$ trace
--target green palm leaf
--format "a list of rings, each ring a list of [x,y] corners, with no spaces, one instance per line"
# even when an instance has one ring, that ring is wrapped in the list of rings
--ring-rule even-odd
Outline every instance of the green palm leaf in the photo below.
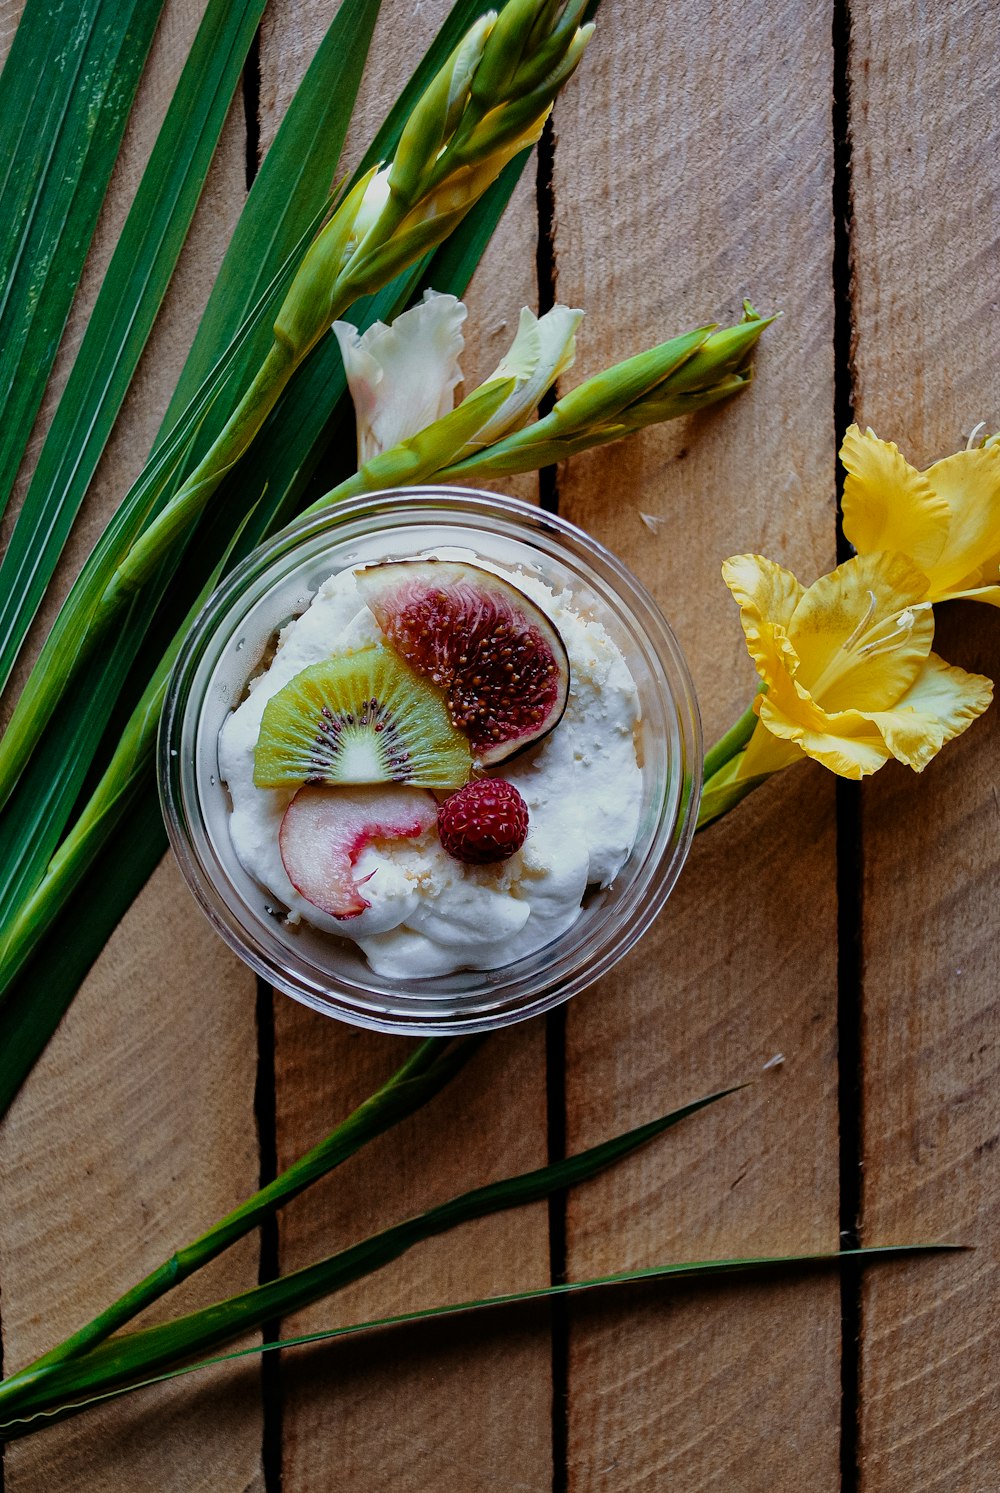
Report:
[[[0,192],[0,219],[4,224],[4,246],[0,259],[0,346],[5,351],[0,368],[0,512],[6,505],[42,396],[80,275],[162,5],[157,0],[28,0],[0,81],[0,161],[5,162]]]
[[[191,49],[111,261],[68,380],[40,454],[25,501],[0,568],[0,690],[7,681],[23,639],[45,591],[108,438],[165,293],[190,224],[229,105],[267,0],[211,0]]]

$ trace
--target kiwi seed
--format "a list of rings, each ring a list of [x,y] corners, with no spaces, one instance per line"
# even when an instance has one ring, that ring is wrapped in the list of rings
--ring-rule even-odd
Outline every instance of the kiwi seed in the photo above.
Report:
[[[301,671],[267,701],[255,750],[254,783],[258,788],[293,788],[305,785],[358,785],[392,782],[428,788],[451,789],[465,784],[471,773],[471,753],[467,738],[452,725],[444,694],[389,650],[377,645],[352,654],[336,655]]]

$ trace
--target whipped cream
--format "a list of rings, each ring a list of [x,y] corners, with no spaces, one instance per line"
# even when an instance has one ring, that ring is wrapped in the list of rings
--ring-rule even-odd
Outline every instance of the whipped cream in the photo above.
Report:
[[[553,622],[565,643],[570,663],[570,692],[563,719],[542,742],[495,770],[518,788],[529,808],[529,831],[521,850],[501,864],[472,867],[446,854],[434,831],[418,840],[399,840],[365,847],[355,865],[355,877],[371,907],[347,921],[330,917],[301,896],[287,877],[279,851],[279,827],[294,791],[259,789],[253,783],[254,753],[266,701],[304,668],[340,651],[355,650],[384,641],[373,615],[361,601],[351,569],[327,578],[304,613],[281,631],[273,662],[249,684],[249,695],[227,719],[220,734],[219,763],[233,803],[229,834],[244,869],[288,909],[289,924],[304,919],[314,927],[356,942],[378,975],[408,979],[505,966],[558,938],[578,918],[587,886],[608,887],[627,859],[638,832],[642,783],[634,742],[641,711],[636,686],[622,655],[600,622],[577,612],[569,592],[556,592],[539,579],[497,566],[466,550],[434,550],[433,558],[465,560],[496,573],[526,594]]]

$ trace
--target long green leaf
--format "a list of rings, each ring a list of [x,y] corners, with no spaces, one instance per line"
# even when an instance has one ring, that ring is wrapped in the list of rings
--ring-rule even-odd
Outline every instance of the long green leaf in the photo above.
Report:
[[[11,990],[9,1004],[0,1014],[0,1116],[5,1111],[71,1001],[82,975],[150,873],[131,856],[119,856],[117,863],[102,852],[99,864],[117,867],[106,876],[89,875],[70,907],[73,922],[88,934],[78,947],[90,957],[69,962],[52,952],[59,939],[49,937]],[[345,380],[333,338],[321,343],[254,445],[254,494],[265,492],[247,529],[247,544],[280,527],[313,497],[330,486],[326,473],[311,492],[309,484],[345,418]],[[109,681],[109,693],[121,691],[134,651],[116,655],[104,669],[94,666],[79,679],[79,711],[70,711],[72,742],[47,735],[6,814],[18,813],[17,834],[8,839],[26,847],[17,885],[7,904],[13,906],[37,884],[65,826],[73,802],[100,743],[102,728],[112,711],[97,687]],[[426,285],[459,295],[463,294],[528,159],[528,152],[513,160],[452,237],[422,269],[418,267],[349,314],[361,327],[378,318],[389,320]],[[231,509],[245,510],[246,488],[239,474],[220,489],[214,521],[224,535],[232,521]],[[150,780],[139,794],[143,824],[152,823],[155,788]],[[422,66],[431,73],[451,39],[443,29]],[[447,22],[459,34],[478,5],[458,4]],[[379,138],[391,140],[403,122],[397,104]],[[160,648],[167,645],[175,622],[159,630]],[[44,1002],[28,994],[41,983],[48,993]],[[138,623],[127,635],[137,648],[142,629]],[[3,906],[4,856],[0,849],[0,902]],[[217,544],[208,542],[206,554],[218,553]]]
[[[0,508],[6,505],[42,396],[80,275],[162,5],[159,0],[28,0],[0,81],[0,160],[6,164],[0,202],[5,244],[0,267]]]
[[[8,854],[0,857],[0,936],[6,939],[5,956],[0,965],[0,1006],[17,976],[25,959],[57,915],[89,863],[79,855],[74,879],[63,878],[61,889],[39,880],[58,839],[56,825],[64,823],[78,794],[88,763],[85,748],[88,733],[94,751],[94,722],[106,723],[124,676],[124,666],[137,650],[143,623],[134,606],[127,633],[135,645],[130,655],[122,647],[112,665],[87,671],[70,693],[67,717],[78,747],[68,756],[64,742],[49,734],[30,766],[20,790],[4,816],[10,834]],[[279,526],[321,458],[332,426],[329,401],[343,397],[346,386],[337,345],[331,337],[319,350],[306,378],[296,386],[280,420],[272,418],[255,448],[254,481],[266,494],[246,525],[246,538],[235,554],[251,549],[261,536]],[[527,158],[527,153],[512,164],[469,218],[469,247],[464,253],[454,244],[445,245],[447,280],[435,274],[434,261],[422,272],[419,265],[356,310],[355,317],[362,327],[379,318],[391,320],[424,282],[462,295]],[[231,501],[223,487],[218,515],[224,535],[244,508],[247,500],[246,480],[236,473]],[[145,768],[148,792],[153,793],[153,728],[147,735],[141,762],[136,756],[136,776]],[[162,692],[184,629],[156,668],[156,687]],[[88,840],[91,855],[99,852],[102,834],[111,832],[112,822],[107,819]],[[117,799],[120,814],[131,809],[131,796]],[[104,893],[89,882],[84,894],[104,898]],[[0,1081],[5,1062],[0,1040]]]
[[[104,1402],[187,1375],[251,1357],[444,1318],[469,1315],[561,1297],[659,1281],[668,1283],[834,1266],[888,1263],[921,1254],[942,1253],[962,1247],[941,1244],[864,1247],[836,1252],[687,1261],[625,1271],[526,1290],[431,1307],[253,1345],[193,1363],[82,1399],[67,1398],[47,1409],[12,1418],[0,1424],[0,1437],[14,1441]]]
[[[378,1089],[322,1140],[283,1172],[190,1243],[180,1249],[83,1328],[26,1368],[26,1374],[44,1365],[80,1357],[122,1327],[151,1304],[214,1259],[315,1182],[332,1171],[374,1139],[429,1102],[456,1076],[484,1042],[486,1036],[472,1036],[453,1043],[447,1038],[430,1038],[418,1044],[400,1068]]]
[[[380,0],[344,0],[296,91],[252,185],[153,449],[158,448],[248,319],[253,323],[232,366],[231,384],[238,387],[261,362],[270,345],[273,316],[310,238],[331,201],[334,179],[380,7]],[[224,422],[223,412],[209,413],[190,452],[189,465],[209,446]]]
[[[232,381],[247,362],[247,348],[263,324],[269,337],[268,306],[289,270],[289,245],[307,242],[327,205],[330,185],[350,119],[380,0],[345,0],[292,102],[247,201],[181,379],[182,401],[175,400],[167,414],[151,460],[118,509],[70,594],[78,596],[103,591],[108,560],[169,497],[180,464],[210,412],[221,380]],[[0,821],[0,921],[35,887],[59,840],[149,622],[148,601],[126,618],[113,660],[96,662],[72,688],[61,715],[61,731],[48,733]],[[79,645],[80,639],[57,624],[43,653],[42,668],[58,668],[59,656]],[[170,571],[163,571],[160,592],[170,583]]]
[[[267,1321],[292,1313],[383,1267],[419,1243],[467,1221],[537,1201],[594,1176],[692,1114],[737,1091],[730,1088],[700,1098],[657,1119],[557,1163],[464,1193],[457,1197],[310,1266],[189,1315],[108,1340],[80,1358],[30,1368],[0,1387],[0,1417],[24,1413],[87,1390],[104,1389],[170,1366],[180,1360],[205,1351]]]
[[[0,1115],[5,1114],[124,913],[169,847],[156,795],[138,793],[125,821],[120,823],[91,865],[85,894],[70,902],[56,936],[48,939],[28,971],[12,990],[0,1020]]]
[[[6,684],[25,635],[45,591],[108,438],[165,293],[192,218],[225,117],[267,0],[210,0],[111,261],[68,380],[46,438],[0,572],[0,690]]]

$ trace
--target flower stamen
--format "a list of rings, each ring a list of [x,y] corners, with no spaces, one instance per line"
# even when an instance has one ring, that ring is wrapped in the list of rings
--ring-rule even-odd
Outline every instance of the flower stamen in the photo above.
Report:
[[[842,649],[849,652],[867,629],[877,608],[877,598],[875,592],[870,589],[867,592],[868,602],[866,610],[855,628],[850,635],[841,645]]]
[[[875,629],[872,637],[865,643],[856,649],[858,658],[868,658],[892,651],[898,642],[908,637],[912,632],[917,620],[917,614],[930,609],[930,602],[921,602],[905,608],[893,619],[887,619]],[[879,629],[894,621],[896,625],[889,634],[881,638],[877,636]]]
[[[809,686],[811,695],[818,700],[834,684],[853,663],[890,653],[912,633],[919,614],[932,608],[930,602],[913,603],[896,614],[871,625],[878,604],[876,594],[869,588],[865,612],[849,636],[842,641],[825,669]]]

